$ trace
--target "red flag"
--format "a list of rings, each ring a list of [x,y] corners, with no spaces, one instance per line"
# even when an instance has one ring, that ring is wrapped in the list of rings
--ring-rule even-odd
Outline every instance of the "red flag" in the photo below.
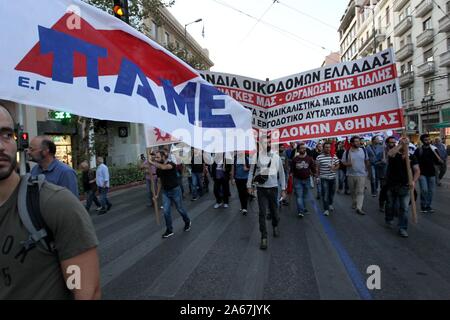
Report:
[[[331,144],[331,148],[330,152],[333,157],[336,155],[336,140],[333,140]]]
[[[348,139],[348,137],[346,137],[346,139],[344,143],[344,147],[347,152],[351,147],[351,145]]]

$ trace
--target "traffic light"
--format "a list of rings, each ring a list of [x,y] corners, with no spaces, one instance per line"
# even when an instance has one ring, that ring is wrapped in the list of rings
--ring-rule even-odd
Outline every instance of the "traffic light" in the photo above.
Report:
[[[29,135],[27,132],[19,131],[17,139],[17,144],[19,152],[20,151],[22,151],[26,150],[29,146]]]
[[[115,17],[116,17],[127,23],[129,23],[128,12],[128,0],[114,0],[113,12],[114,12]]]

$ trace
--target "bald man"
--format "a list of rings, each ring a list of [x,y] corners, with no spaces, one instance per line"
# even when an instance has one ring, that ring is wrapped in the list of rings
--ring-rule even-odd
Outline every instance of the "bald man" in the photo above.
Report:
[[[100,299],[100,283],[98,254],[96,249],[98,242],[92,222],[85,209],[77,198],[66,189],[47,182],[43,183],[39,193],[41,215],[48,229],[53,235],[53,240],[56,251],[50,252],[39,242],[35,243],[26,250],[23,244],[29,241],[30,234],[21,221],[18,210],[19,187],[21,179],[15,170],[17,163],[16,158],[17,146],[14,137],[14,126],[12,118],[6,109],[0,105],[0,243],[5,244],[0,255],[0,265],[3,271],[2,280],[0,286],[0,300],[10,299],[19,300],[40,299],[44,300],[49,299],[59,300],[68,299]],[[76,266],[80,281],[79,286],[72,287],[73,282],[69,279],[73,273],[73,266]]]
[[[32,176],[36,176],[40,174],[45,174],[46,180],[52,183],[68,189],[79,199],[78,180],[76,172],[72,168],[55,158],[56,150],[56,146],[49,136],[37,136],[31,140],[28,150],[28,155],[30,159],[38,164],[32,169],[31,174]]]

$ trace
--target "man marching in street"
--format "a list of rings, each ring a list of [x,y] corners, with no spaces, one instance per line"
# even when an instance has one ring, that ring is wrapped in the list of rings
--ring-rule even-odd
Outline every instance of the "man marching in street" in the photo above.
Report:
[[[267,249],[267,237],[266,216],[267,208],[269,208],[273,229],[273,237],[280,237],[278,226],[279,221],[277,199],[279,179],[281,184],[281,197],[286,198],[286,181],[284,173],[283,164],[278,154],[271,150],[270,140],[266,137],[262,136],[259,143],[258,152],[253,160],[251,165],[247,182],[247,187],[250,194],[254,194],[254,185],[256,185],[256,191],[258,200],[259,212],[259,226],[261,234],[261,240],[260,249],[264,250]]]
[[[178,183],[178,179],[176,169],[176,164],[168,160],[168,154],[164,151],[159,151],[155,153],[155,159],[148,159],[149,163],[156,166],[158,179],[156,195],[154,196],[154,200],[158,199],[162,187],[163,197],[163,202],[164,214],[166,225],[166,230],[162,237],[163,238],[167,238],[173,235],[173,229],[171,213],[171,203],[174,203],[178,212],[182,217],[185,224],[184,231],[189,231],[191,227],[191,221],[186,211],[183,206],[181,189]]]
[[[315,175],[315,164],[313,158],[307,155],[306,149],[306,145],[304,143],[300,143],[298,147],[299,154],[293,158],[291,165],[291,172],[293,176],[293,183],[296,197],[298,217],[302,218],[307,211],[305,203],[308,197],[310,186],[310,177]]]
[[[422,143],[422,146],[416,149],[415,153],[414,153],[419,163],[420,169],[420,175],[419,182],[420,186],[421,210],[422,213],[432,213],[435,211],[431,206],[433,198],[435,188],[436,184],[436,174],[435,165],[442,165],[443,163],[436,150],[435,146],[431,145],[431,139],[429,134],[423,134],[419,137]]]
[[[365,185],[368,174],[368,169],[370,164],[367,152],[364,147],[361,147],[360,137],[353,136],[350,141],[351,145],[350,149],[344,153],[343,159],[343,163],[347,168],[347,176],[352,198],[352,209],[356,209],[356,214],[365,215],[363,208]]]
[[[410,190],[415,188],[415,184],[419,180],[420,174],[419,164],[415,155],[410,156],[408,151],[409,141],[407,138],[402,138],[397,146],[395,146],[395,138],[390,136],[387,140],[389,150],[388,155],[388,165],[386,177],[387,201],[385,215],[385,223],[388,228],[392,228],[394,215],[395,207],[399,206],[398,214],[399,213],[398,219],[399,235],[402,237],[408,237],[407,229],[408,223],[408,215],[410,200]],[[410,161],[413,172],[413,181],[409,181],[406,161]]]
[[[338,157],[331,155],[331,145],[328,141],[323,144],[323,153],[318,156],[316,160],[317,168],[317,175],[320,179],[324,213],[325,217],[329,215],[330,211],[334,211],[333,202],[334,197],[336,190],[336,172],[338,171],[340,164]]]

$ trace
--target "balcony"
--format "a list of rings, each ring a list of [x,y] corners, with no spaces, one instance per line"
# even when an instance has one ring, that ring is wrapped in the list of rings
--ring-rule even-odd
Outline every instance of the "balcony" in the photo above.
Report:
[[[450,32],[450,18],[447,16],[445,16],[439,20],[439,33],[441,33]],[[448,14],[449,16],[449,13]]]
[[[398,23],[394,28],[394,36],[398,37],[401,36],[412,27],[412,17],[410,16],[406,16],[403,20]]]
[[[393,8],[394,12],[397,12],[401,10],[409,0],[394,0]]]
[[[423,47],[429,44],[433,41],[434,35],[434,30],[432,29],[428,29],[424,31],[416,38],[416,46],[419,47]]]
[[[397,61],[401,62],[408,58],[412,56],[414,51],[414,47],[412,43],[408,43],[400,49],[395,52],[396,57]]]
[[[374,39],[373,32],[371,32],[371,33],[367,39],[363,42],[359,50],[359,53],[363,56],[365,56],[373,52],[374,43]],[[380,29],[376,29],[375,32],[375,42],[378,46],[381,42],[385,40],[386,36],[384,31]]]
[[[423,0],[419,5],[415,7],[415,13],[416,11],[415,17],[417,18],[421,18],[433,9],[433,1],[431,0]]]
[[[418,69],[417,75],[420,77],[423,77],[434,74],[435,72],[435,62],[433,61],[429,61],[419,66]]]
[[[399,77],[399,82],[401,87],[403,87],[410,84],[414,82],[414,73],[412,70],[411,72],[407,72],[403,74]]]
[[[450,49],[448,50],[439,56],[440,62],[439,66],[442,67],[450,67]]]

